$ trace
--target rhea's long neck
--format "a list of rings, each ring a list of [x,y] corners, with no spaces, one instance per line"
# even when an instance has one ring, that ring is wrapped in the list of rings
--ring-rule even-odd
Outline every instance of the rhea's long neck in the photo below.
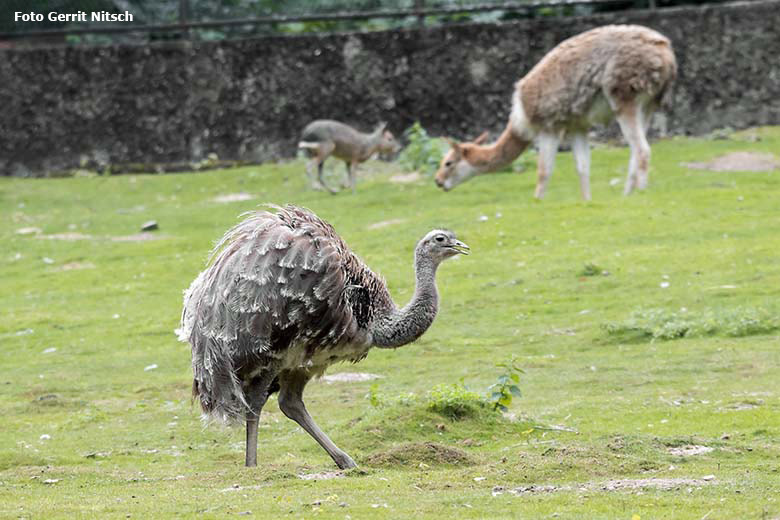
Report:
[[[406,306],[400,309],[394,308],[388,310],[386,314],[379,316],[375,320],[372,332],[374,345],[385,348],[392,348],[401,346],[412,342],[419,338],[430,326],[434,320],[438,309],[438,293],[435,283],[437,264],[429,257],[415,253],[415,268],[416,284],[414,296]]]
[[[477,145],[472,148],[467,160],[482,173],[494,172],[508,165],[524,151],[529,146],[530,141],[517,137],[513,131],[510,123],[506,128],[495,143],[487,145]]]

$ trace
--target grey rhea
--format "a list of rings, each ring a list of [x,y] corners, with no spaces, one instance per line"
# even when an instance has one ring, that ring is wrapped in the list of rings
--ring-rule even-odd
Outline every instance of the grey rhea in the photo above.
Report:
[[[257,429],[260,412],[270,394],[277,391],[280,410],[310,434],[328,453],[340,468],[356,467],[356,463],[321,431],[307,412],[301,395],[310,378],[322,375],[328,366],[340,361],[362,361],[371,347],[396,348],[419,338],[433,322],[438,308],[438,294],[435,282],[436,269],[444,259],[470,251],[451,231],[436,229],[426,234],[416,245],[414,257],[416,288],[412,299],[403,309],[395,306],[382,278],[370,270],[336,233],[332,226],[307,209],[289,205],[252,213],[225,234],[213,250],[211,262],[185,292],[179,339],[192,345],[193,395],[206,415],[230,422],[246,421],[246,466],[257,465]]]

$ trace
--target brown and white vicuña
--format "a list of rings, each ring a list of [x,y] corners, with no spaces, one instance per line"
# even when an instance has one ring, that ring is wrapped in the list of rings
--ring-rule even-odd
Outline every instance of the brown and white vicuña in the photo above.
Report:
[[[669,39],[654,30],[636,25],[610,25],[590,30],[566,40],[558,45],[517,82],[512,98],[512,108],[507,126],[496,142],[486,145],[487,132],[472,142],[459,143],[450,140],[451,148],[442,160],[435,179],[437,185],[447,191],[476,175],[496,171],[509,164],[536,139],[539,151],[535,197],[542,198],[552,174],[559,143],[564,138],[570,138],[583,199],[590,200],[590,151],[587,134],[592,126],[617,120],[623,135],[630,148],[630,158],[624,194],[647,187],[650,153],[646,133],[652,114],[669,103],[671,87],[677,75],[677,64]]]

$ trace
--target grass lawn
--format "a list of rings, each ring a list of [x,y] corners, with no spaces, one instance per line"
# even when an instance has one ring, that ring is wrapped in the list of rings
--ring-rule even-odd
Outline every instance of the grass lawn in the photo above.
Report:
[[[654,143],[649,191],[622,197],[628,149],[601,146],[593,151],[593,203],[582,203],[570,153],[561,153],[544,202],[533,201],[534,172],[485,175],[444,194],[428,179],[415,183],[389,182],[399,167],[366,163],[356,195],[308,191],[301,161],[189,174],[101,176],[40,180],[0,178],[0,410],[0,518],[219,517],[244,513],[259,518],[581,518],[780,519],[780,173],[693,171],[680,163],[708,160],[732,151],[780,151],[780,127],[741,132],[725,140],[675,138]],[[413,289],[412,253],[416,240],[433,227],[446,226],[472,247],[472,255],[443,263],[438,276],[442,305],[434,326],[417,342],[397,350],[374,350],[361,364],[333,366],[328,373],[359,371],[383,376],[366,382],[311,382],[306,394],[309,409],[322,428],[362,466],[337,478],[299,478],[336,470],[326,453],[270,400],[261,419],[258,468],[243,468],[243,429],[203,425],[190,400],[190,353],[175,337],[183,291],[203,267],[210,245],[245,212],[264,202],[306,205],[331,223],[371,268],[382,273],[397,303],[406,303]],[[458,382],[481,394],[502,374],[495,364],[515,358],[524,371],[508,418],[485,410],[455,421],[427,408],[431,388]],[[153,218],[161,225],[153,240],[138,240],[140,224]],[[252,200],[216,203],[215,196],[246,192]]]

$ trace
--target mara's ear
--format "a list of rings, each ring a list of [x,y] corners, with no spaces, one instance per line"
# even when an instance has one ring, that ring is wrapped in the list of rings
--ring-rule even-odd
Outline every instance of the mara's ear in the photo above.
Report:
[[[387,122],[383,121],[382,121],[378,123],[377,127],[376,127],[379,132],[384,132],[387,126]]]
[[[485,131],[473,141],[474,144],[478,144],[479,145],[483,143],[487,140],[489,134],[488,131]]]

